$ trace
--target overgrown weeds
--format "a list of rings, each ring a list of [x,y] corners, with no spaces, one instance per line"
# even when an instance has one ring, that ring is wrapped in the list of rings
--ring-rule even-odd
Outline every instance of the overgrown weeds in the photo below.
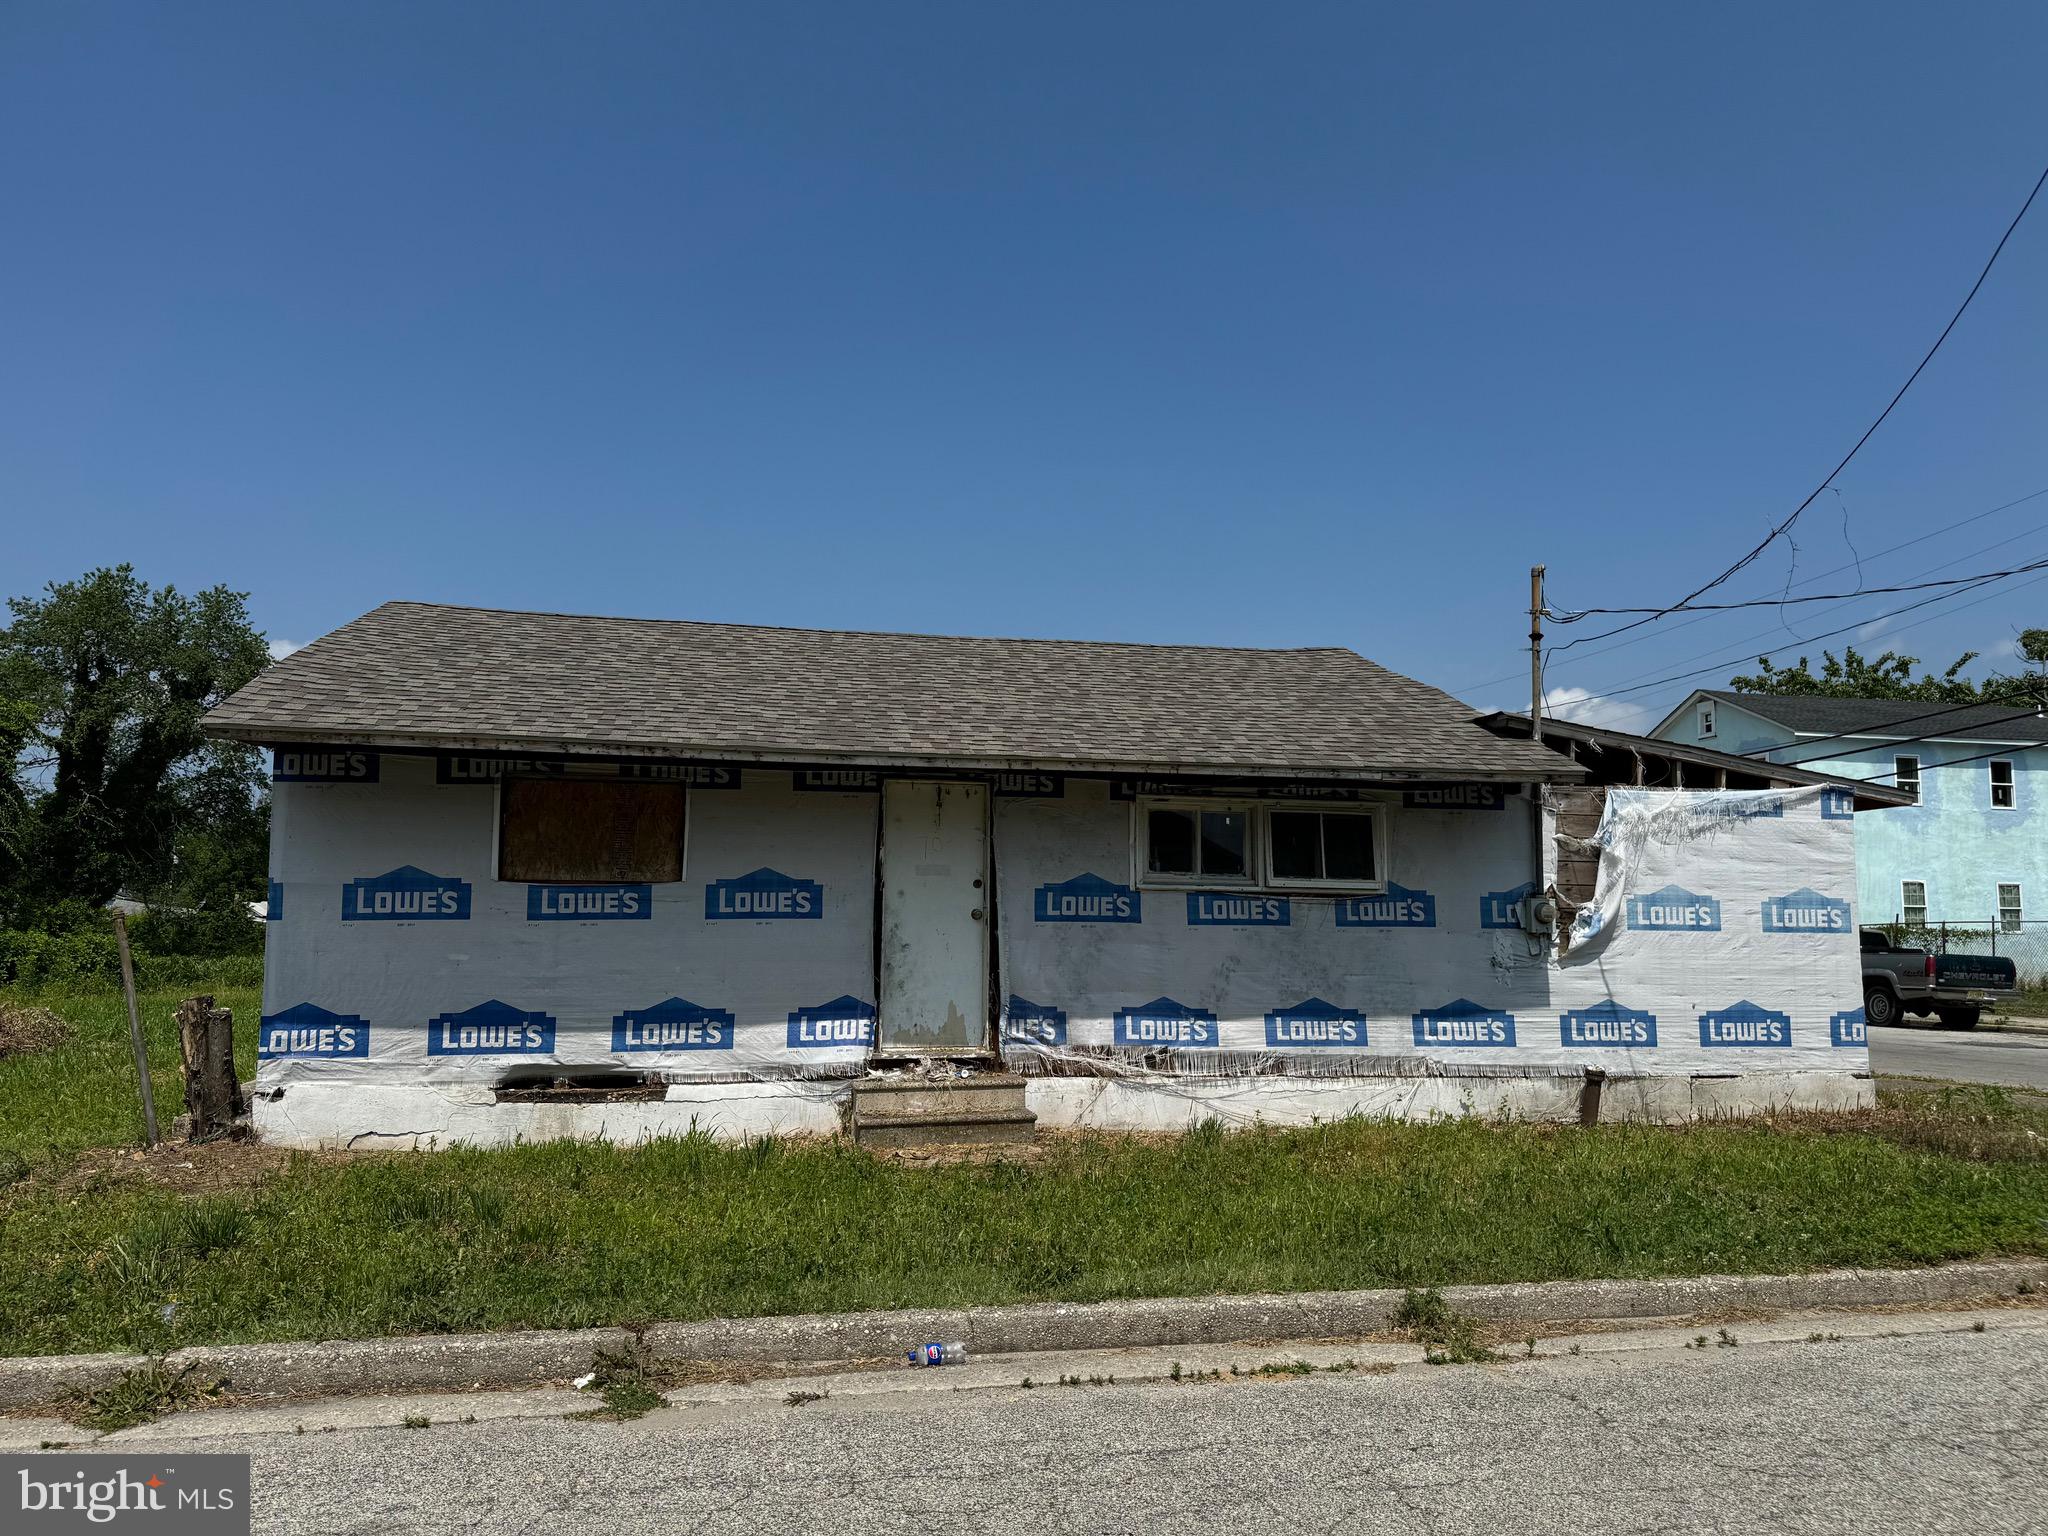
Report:
[[[129,1371],[107,1386],[87,1391],[74,1390],[62,1401],[66,1417],[77,1425],[107,1433],[148,1422],[170,1412],[197,1405],[218,1394],[220,1383],[197,1377],[191,1365],[174,1372],[161,1361],[152,1361],[140,1369]]]
[[[1503,1358],[1480,1338],[1476,1321],[1454,1310],[1436,1288],[1407,1291],[1392,1318],[1394,1326],[1425,1346],[1425,1362],[1433,1364],[1491,1363]]]

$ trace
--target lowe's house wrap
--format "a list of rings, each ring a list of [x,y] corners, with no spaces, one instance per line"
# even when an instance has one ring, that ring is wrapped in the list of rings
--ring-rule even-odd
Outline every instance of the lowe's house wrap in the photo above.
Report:
[[[1891,790],[1560,723],[1545,740],[1341,649],[1266,651],[779,630],[391,604],[280,662],[208,717],[208,730],[273,750],[273,818],[255,1117],[259,1134],[289,1144],[504,1142],[522,1138],[839,1130],[855,1093],[876,1100],[920,1064],[942,1085],[995,1073],[1038,1124],[1126,1127],[1472,1112],[1576,1118],[1588,1088],[1605,1083],[1608,1112],[1672,1119],[1770,1105],[1868,1102],[1857,941],[1853,814],[1900,798]],[[1761,786],[1714,790],[1625,788],[1662,749],[1654,779]],[[1544,928],[1539,909],[1555,894],[1565,929]]]

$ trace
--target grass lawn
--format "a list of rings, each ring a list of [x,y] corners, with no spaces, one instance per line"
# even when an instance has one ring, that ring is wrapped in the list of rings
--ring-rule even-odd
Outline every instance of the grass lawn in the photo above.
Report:
[[[181,1344],[1034,1300],[1889,1265],[2048,1251],[2048,1116],[1993,1090],[1907,1095],[1873,1113],[1679,1128],[1343,1123],[1296,1131],[1198,1132],[1179,1139],[1055,1136],[1034,1165],[925,1166],[883,1161],[837,1142],[720,1146],[693,1136],[630,1150],[564,1143],[485,1151],[282,1159],[248,1185],[193,1197],[57,1151],[133,1131],[132,1087],[103,1020],[48,1064],[0,1063],[0,1128],[45,1160],[0,1193],[0,1354],[173,1347]],[[163,1029],[173,999],[153,999],[160,1044],[175,1059]],[[254,1018],[253,999],[230,998],[239,1021]]]
[[[142,1143],[144,1124],[136,1083],[125,1002],[118,988],[85,991],[0,993],[0,1002],[53,1011],[70,1026],[71,1039],[53,1050],[0,1058],[0,1185],[19,1175],[23,1167],[68,1160],[84,1148]],[[185,997],[212,989],[218,1005],[234,1010],[238,1068],[245,1078],[253,1074],[260,995],[256,989],[196,986],[138,993],[159,1127],[166,1130],[184,1106],[174,1009]]]

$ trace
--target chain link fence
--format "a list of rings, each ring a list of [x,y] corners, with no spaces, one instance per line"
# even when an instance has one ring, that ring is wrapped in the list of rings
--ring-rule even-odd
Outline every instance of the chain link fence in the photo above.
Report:
[[[2021,991],[2048,990],[2048,920],[1980,918],[1971,920],[1931,920],[1910,923],[1898,918],[1882,926],[1894,944],[1922,948],[1937,954],[1983,954],[2007,956],[2014,961]]]

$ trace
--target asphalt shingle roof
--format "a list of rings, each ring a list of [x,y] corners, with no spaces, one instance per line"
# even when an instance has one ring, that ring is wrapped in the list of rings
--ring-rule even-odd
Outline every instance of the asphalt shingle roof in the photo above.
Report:
[[[1704,689],[1701,696],[1727,702],[1791,731],[1833,735],[1871,732],[1937,740],[1962,738],[2004,741],[2048,741],[2048,722],[2031,713],[2026,705],[2017,703],[1957,706],[1936,701],[1767,695]]]
[[[1304,777],[1418,776],[1571,779],[1582,775],[1545,747],[1497,736],[1475,724],[1475,712],[1448,695],[1340,648],[1275,650],[846,632],[532,613],[392,601],[275,664],[207,716],[211,733],[244,741],[460,746],[542,752],[999,767],[1024,763],[1146,773],[1292,773]]]

